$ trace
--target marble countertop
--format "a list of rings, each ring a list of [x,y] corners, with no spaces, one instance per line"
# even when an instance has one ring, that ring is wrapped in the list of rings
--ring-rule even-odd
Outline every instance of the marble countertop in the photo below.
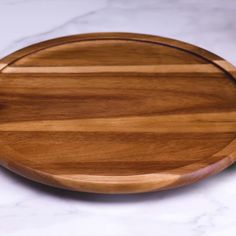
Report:
[[[143,235],[154,236],[186,235],[197,236],[232,236],[236,234],[236,166],[234,165],[221,173],[208,179],[193,185],[178,189],[161,192],[131,195],[114,196],[82,193],[75,193],[43,186],[17,176],[0,167],[0,236],[39,236],[46,235],[69,236],[77,235],[86,236],[95,235],[108,236],[112,235],[117,236]],[[221,56],[236,65],[236,0],[230,0],[226,1],[218,0],[124,0],[0,0],[0,27],[1,31],[0,44],[0,58],[18,49],[37,42],[56,37],[86,32],[113,31],[134,32],[161,35],[186,41],[205,48]]]

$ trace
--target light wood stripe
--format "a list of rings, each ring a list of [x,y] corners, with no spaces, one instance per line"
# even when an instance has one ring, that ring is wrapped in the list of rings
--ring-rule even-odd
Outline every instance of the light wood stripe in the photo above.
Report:
[[[0,72],[5,66],[6,68],[7,64],[1,63],[0,64]]]
[[[232,72],[236,72],[236,67],[230,63],[226,61],[222,60],[214,60],[213,62],[217,64],[227,71]]]
[[[63,174],[57,175],[61,178],[64,178],[74,180],[76,180],[95,183],[104,183],[104,181],[109,184],[111,183],[115,184],[120,183],[143,183],[141,184],[149,183],[150,185],[150,182],[154,177],[157,182],[158,180],[158,186],[161,187],[167,185],[165,184],[170,184],[177,180],[180,176],[178,174],[158,173],[156,174],[143,174],[124,176],[109,176],[109,178],[106,177],[108,176],[94,175],[74,174],[68,174],[70,175]],[[155,186],[155,182],[151,183]]]
[[[63,120],[52,120],[36,121],[18,122],[4,123],[0,124],[0,131],[50,131],[57,132],[55,131],[72,132],[145,132],[168,133],[186,133],[190,132],[193,133],[203,133],[210,132],[214,133],[229,132],[236,132],[236,112],[232,112],[230,113],[222,113],[179,115],[154,116],[119,118],[99,118],[85,119]]]
[[[47,67],[16,67],[10,66],[3,69],[2,73],[110,73],[114,72],[119,73],[194,73],[221,73],[223,72],[212,64],[191,64],[179,65],[175,65],[130,65],[108,66],[69,66]]]

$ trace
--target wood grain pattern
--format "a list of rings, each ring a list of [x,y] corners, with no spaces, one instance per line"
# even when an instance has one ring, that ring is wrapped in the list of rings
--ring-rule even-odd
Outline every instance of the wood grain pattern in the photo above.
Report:
[[[30,179],[49,185],[72,190],[105,193],[131,193],[161,190],[193,183],[210,175],[216,174],[236,161],[236,68],[218,56],[205,50],[183,42],[155,36],[124,33],[98,33],[72,36],[51,40],[27,47],[0,60],[0,165]]]

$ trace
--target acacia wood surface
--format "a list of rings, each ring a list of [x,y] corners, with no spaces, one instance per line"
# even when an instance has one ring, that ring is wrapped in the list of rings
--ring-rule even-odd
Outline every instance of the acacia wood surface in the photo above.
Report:
[[[103,193],[130,193],[152,191],[172,188],[192,183],[222,170],[236,161],[236,68],[225,60],[205,50],[183,42],[155,36],[126,33],[94,33],[54,39],[24,48],[0,60],[0,165],[30,179],[52,186],[73,190]]]

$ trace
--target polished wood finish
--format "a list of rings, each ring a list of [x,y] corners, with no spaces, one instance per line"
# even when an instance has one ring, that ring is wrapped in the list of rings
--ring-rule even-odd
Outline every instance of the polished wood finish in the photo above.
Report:
[[[221,58],[203,49],[179,41],[155,36],[124,33],[98,33],[71,36],[47,41],[25,48],[10,55],[0,61],[0,165],[30,179],[53,186],[73,190],[103,193],[132,193],[168,189],[192,183],[222,170],[236,161],[236,68]]]

